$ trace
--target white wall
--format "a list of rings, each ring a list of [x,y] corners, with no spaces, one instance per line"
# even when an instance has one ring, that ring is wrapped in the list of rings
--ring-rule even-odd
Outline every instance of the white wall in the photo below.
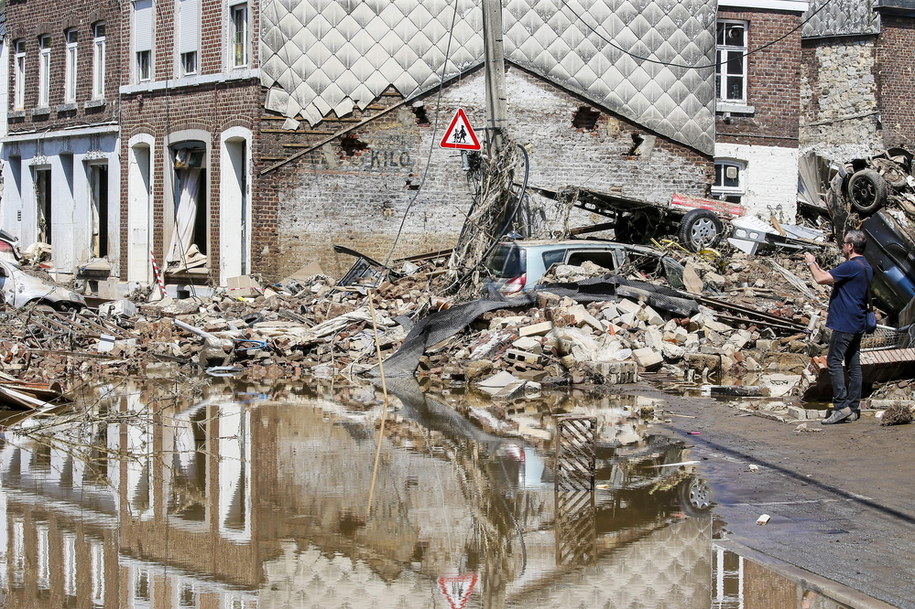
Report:
[[[797,209],[797,183],[799,154],[798,149],[777,147],[715,143],[715,159],[732,159],[746,163],[743,203],[751,214],[767,219],[774,214],[782,222],[794,223]]]
[[[19,137],[9,137],[3,149],[5,194],[2,213],[3,228],[20,239],[22,249],[36,241],[38,234],[34,168],[47,167],[51,168],[52,227],[52,256],[55,269],[64,273],[75,273],[90,257],[92,209],[87,163],[107,161],[108,166],[109,236],[109,261],[112,267],[112,274],[117,275],[119,260],[119,246],[118,229],[120,225],[119,199],[120,185],[120,165],[117,153],[118,138],[115,132],[98,133],[92,138],[86,133],[67,132],[67,138],[57,137],[57,133],[45,134],[39,150],[35,140]],[[8,156],[21,158],[19,175],[16,179]],[[67,157],[72,157],[72,171],[68,177],[64,168],[70,165]]]

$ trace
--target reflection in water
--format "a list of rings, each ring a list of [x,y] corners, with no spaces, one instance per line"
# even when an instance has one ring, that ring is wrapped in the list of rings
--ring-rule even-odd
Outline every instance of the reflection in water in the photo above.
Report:
[[[228,608],[331,607],[614,607],[730,608],[747,606],[747,593],[769,576],[741,558],[713,548],[711,515],[683,446],[648,434],[634,407],[582,400],[570,407],[600,422],[595,490],[563,490],[554,486],[554,452],[519,439],[486,432],[445,404],[408,386],[391,388],[399,400],[394,420],[387,425],[372,507],[368,505],[380,405],[373,388],[352,387],[327,395],[221,384],[207,387],[202,394],[151,384],[104,388],[86,399],[93,407],[90,416],[25,421],[17,431],[8,430],[0,445],[0,585],[8,607]]]

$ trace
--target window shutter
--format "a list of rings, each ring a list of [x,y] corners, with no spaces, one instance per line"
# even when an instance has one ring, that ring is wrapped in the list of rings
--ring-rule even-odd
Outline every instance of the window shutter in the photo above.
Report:
[[[153,33],[153,19],[152,0],[135,0],[134,5],[134,23],[135,51],[143,51],[152,50]]]
[[[180,18],[180,32],[179,53],[193,52],[198,50],[199,29],[199,0],[179,0]]]

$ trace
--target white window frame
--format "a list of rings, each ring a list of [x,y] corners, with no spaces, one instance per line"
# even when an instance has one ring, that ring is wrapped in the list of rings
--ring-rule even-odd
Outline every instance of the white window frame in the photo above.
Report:
[[[133,53],[134,60],[133,64],[134,82],[145,82],[153,80],[153,71],[154,23],[153,0],[135,0],[132,4],[132,27],[134,48]],[[145,57],[146,74],[143,70],[144,62],[143,57]]]
[[[250,11],[247,0],[229,2],[228,11],[228,46],[227,53],[229,69],[238,69],[247,68],[250,64],[251,47],[250,40]],[[243,11],[243,22],[240,27],[235,17],[239,11]],[[241,46],[241,58],[235,53]],[[241,39],[241,45],[238,44]]]
[[[50,101],[51,39],[51,35],[41,35],[39,38],[39,76],[38,107],[43,108],[49,107]]]
[[[93,34],[93,78],[92,99],[103,99],[105,95],[106,44],[106,38],[105,34],[106,22],[98,22],[92,26]]]
[[[738,104],[747,104],[747,90],[748,74],[747,70],[748,30],[748,22],[736,20],[718,20],[716,28],[716,64],[715,71],[716,97],[719,102]],[[741,79],[740,97],[728,97],[728,77]],[[737,44],[728,44],[736,41],[727,39],[727,32],[736,31],[738,25],[743,31],[742,40]],[[741,68],[739,75],[736,71],[729,74],[728,69],[733,62],[739,60]]]
[[[727,199],[728,197],[741,199],[740,200],[731,202],[741,203],[746,194],[746,162],[728,158],[716,158],[714,162],[716,170],[716,178],[711,188],[711,194],[713,198]],[[727,177],[728,169],[734,169],[737,175],[736,180],[736,185],[732,184],[725,184],[725,180],[732,179]]]
[[[26,48],[25,41],[21,40],[14,41],[15,72],[14,79],[14,110],[24,110],[25,87],[26,65]]]
[[[64,103],[75,103],[76,99],[77,83],[78,51],[78,34],[76,29],[67,29],[64,34],[66,47],[64,98]]]
[[[177,44],[178,73],[180,77],[194,76],[200,73],[200,5],[199,0],[176,0],[177,12],[176,44]]]

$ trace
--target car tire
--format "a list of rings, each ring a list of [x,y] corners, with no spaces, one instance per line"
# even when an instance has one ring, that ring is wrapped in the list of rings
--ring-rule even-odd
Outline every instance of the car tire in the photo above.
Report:
[[[693,209],[684,216],[680,223],[678,237],[682,244],[690,251],[697,252],[704,248],[716,246],[722,237],[724,230],[724,226],[722,222],[714,212],[704,209]]]
[[[863,169],[853,174],[849,180],[847,189],[849,198],[854,208],[860,213],[869,214],[878,210],[886,203],[888,192],[888,185],[885,179],[877,172],[871,169]]]

